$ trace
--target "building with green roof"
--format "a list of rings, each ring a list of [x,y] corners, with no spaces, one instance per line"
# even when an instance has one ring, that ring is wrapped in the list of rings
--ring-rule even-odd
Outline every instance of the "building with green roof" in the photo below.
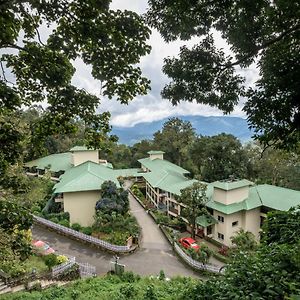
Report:
[[[260,229],[267,212],[271,210],[287,210],[294,206],[300,205],[300,192],[270,185],[256,185],[252,182],[246,179],[238,180],[230,177],[230,179],[208,183],[206,194],[209,200],[206,206],[211,215],[197,217],[198,233],[216,240],[222,244],[230,246],[231,242],[230,238],[241,228],[254,234],[259,241]],[[181,216],[180,215],[184,205],[178,201],[182,189],[190,186],[198,180],[188,178],[188,171],[170,162],[163,159],[163,154],[158,151],[148,151],[149,157],[139,160],[141,167],[144,172],[143,177],[146,183],[146,198],[150,201],[159,209],[164,211],[169,215],[173,217]]]

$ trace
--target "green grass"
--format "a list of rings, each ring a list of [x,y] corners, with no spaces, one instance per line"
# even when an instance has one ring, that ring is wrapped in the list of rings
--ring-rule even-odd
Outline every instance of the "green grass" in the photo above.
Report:
[[[48,269],[42,257],[33,255],[34,256],[29,257],[25,262],[24,260],[24,267],[26,271],[27,272],[29,273],[33,270],[31,269],[36,269],[36,271],[37,273],[47,271]]]

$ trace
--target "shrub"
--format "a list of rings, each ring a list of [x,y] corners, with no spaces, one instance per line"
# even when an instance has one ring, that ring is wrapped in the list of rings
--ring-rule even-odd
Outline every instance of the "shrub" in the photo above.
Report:
[[[91,227],[82,227],[81,230],[81,232],[87,235],[91,235],[93,231]]]
[[[79,223],[73,223],[71,226],[71,227],[73,230],[80,231],[82,227],[81,226]]]
[[[43,258],[46,265],[49,269],[50,271],[50,269],[58,264],[57,257],[56,255],[52,253],[52,254],[45,255]]]
[[[55,223],[59,223],[59,221],[57,217],[53,217],[49,219],[51,221]]]
[[[63,226],[68,227],[69,227],[69,221],[65,219],[60,221],[57,223]]]
[[[124,272],[120,277],[123,282],[132,283],[133,283],[140,280],[141,279],[140,275],[136,274],[135,274],[131,271],[126,271],[128,272]]]
[[[68,258],[66,256],[62,255],[58,255],[57,258],[57,264],[62,264],[68,261]]]

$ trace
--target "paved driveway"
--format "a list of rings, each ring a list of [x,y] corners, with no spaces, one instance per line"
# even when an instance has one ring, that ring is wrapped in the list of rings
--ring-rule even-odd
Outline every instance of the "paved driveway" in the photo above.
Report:
[[[137,220],[141,227],[143,236],[141,246],[134,254],[120,255],[120,262],[126,266],[126,271],[130,270],[141,275],[155,275],[159,274],[160,270],[164,270],[167,277],[171,277],[179,275],[184,276],[199,277],[197,273],[193,271],[184,264],[176,257],[170,245],[156,224],[133,197],[129,196],[132,214],[136,216]],[[73,240],[42,227],[35,225],[33,229],[33,238],[43,240],[50,244],[55,249],[62,253],[74,256],[78,262],[87,262],[95,266],[99,275],[107,273],[110,269],[110,261],[113,255],[77,241]]]

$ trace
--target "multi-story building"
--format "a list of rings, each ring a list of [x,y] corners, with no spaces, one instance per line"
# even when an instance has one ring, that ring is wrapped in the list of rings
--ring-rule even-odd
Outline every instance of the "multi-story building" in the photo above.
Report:
[[[271,210],[287,210],[294,206],[300,205],[300,192],[267,184],[261,185],[257,185],[247,180],[242,180],[228,179],[230,180],[219,181],[211,183],[207,183],[207,189],[206,193],[209,200],[206,206],[211,215],[205,216],[198,216],[197,221],[198,233],[202,235],[207,236],[225,245],[230,246],[231,242],[230,238],[241,228],[254,234],[257,240],[259,240],[261,226],[265,217],[267,212]],[[168,161],[163,159],[163,152],[159,151],[150,151],[148,158],[140,159],[141,167],[145,173],[143,174],[146,184],[146,198],[152,202],[154,206],[166,212],[168,215],[176,217],[181,215],[181,210],[184,205],[177,199],[181,194],[180,190],[192,185],[196,180],[187,178],[188,171]]]

